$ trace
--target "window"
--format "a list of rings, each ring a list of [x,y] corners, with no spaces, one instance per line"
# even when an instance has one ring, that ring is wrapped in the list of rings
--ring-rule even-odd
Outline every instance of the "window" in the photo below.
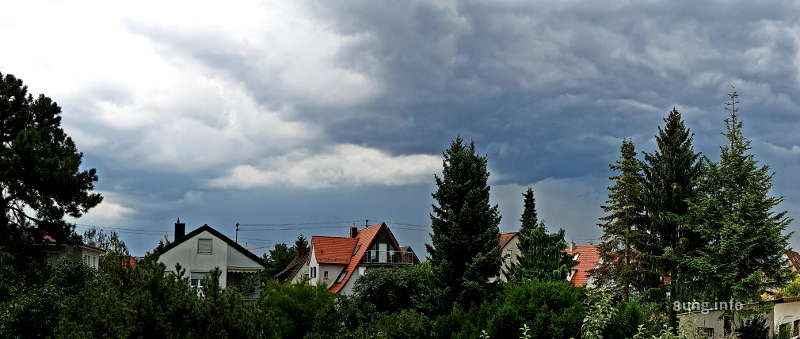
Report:
[[[190,275],[190,286],[193,287],[198,288],[202,287],[202,279],[209,273],[205,272],[191,272]]]
[[[328,271],[324,271],[323,273],[324,277],[323,278],[324,280],[328,280],[329,276],[329,275]]]
[[[206,239],[200,238],[202,239],[198,239],[198,254],[212,254],[212,239]]]
[[[311,267],[310,270],[310,277],[312,278],[316,278],[316,267]]]

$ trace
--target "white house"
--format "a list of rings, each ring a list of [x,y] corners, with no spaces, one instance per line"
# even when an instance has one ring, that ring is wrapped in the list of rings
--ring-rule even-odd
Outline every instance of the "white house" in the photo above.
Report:
[[[175,272],[176,264],[180,265],[187,275],[192,286],[197,287],[201,286],[201,279],[207,275],[215,267],[220,269],[221,273],[219,280],[220,286],[224,288],[235,280],[244,278],[246,274],[252,274],[263,270],[266,266],[263,260],[223,234],[208,225],[204,225],[189,233],[184,235],[185,225],[178,220],[175,225],[175,237],[174,241],[162,248],[159,252],[159,257],[158,261],[166,265],[167,270]]]
[[[97,247],[86,244],[76,244],[58,243],[51,237],[46,235],[44,238],[47,245],[45,252],[46,252],[46,260],[49,264],[53,264],[63,257],[69,257],[81,261],[88,266],[97,270],[100,261],[105,252],[104,250]]]
[[[335,293],[352,294],[352,290],[355,283],[371,267],[401,266],[419,263],[419,259],[410,247],[401,247],[385,223],[379,223],[360,230],[353,225],[347,237],[312,236],[311,245],[307,259],[298,260],[289,265],[279,276],[283,281],[298,282],[306,281],[312,285],[322,284]]]

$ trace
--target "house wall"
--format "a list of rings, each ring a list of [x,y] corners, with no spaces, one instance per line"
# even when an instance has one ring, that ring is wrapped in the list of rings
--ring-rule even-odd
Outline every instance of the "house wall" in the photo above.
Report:
[[[292,283],[301,283],[306,281],[309,277],[309,263],[307,260],[301,267],[290,281]]]
[[[239,251],[235,248],[231,246],[227,246],[227,267],[233,269],[240,269],[258,271],[264,268],[259,264]]]
[[[182,268],[184,268],[187,276],[192,272],[208,272],[217,266],[222,272],[219,283],[224,289],[227,285],[227,272],[228,246],[226,242],[216,237],[207,231],[203,231],[190,239],[186,240],[167,252],[160,255],[159,262],[165,264],[168,271],[175,272],[175,267],[176,263],[180,263]],[[212,254],[197,254],[198,239],[202,238],[212,239]]]
[[[327,289],[336,281],[336,279],[343,269],[345,269],[347,265],[343,264],[322,264],[317,262],[314,249],[312,246],[311,251],[311,257],[307,268],[305,272],[309,277],[309,284],[313,285],[324,284]],[[315,277],[311,277],[311,268],[316,267],[317,273]],[[324,272],[328,271],[328,279],[324,280]],[[297,276],[301,276],[300,272]]]
[[[795,320],[800,320],[800,301],[796,301],[792,302],[781,303],[775,304],[773,313],[774,317],[772,320],[772,332],[775,333],[781,324],[787,324],[791,334],[794,323]]]
[[[517,258],[520,254],[519,246],[518,245],[519,241],[519,237],[516,235],[511,238],[511,239],[501,250],[501,256],[503,257],[503,261],[502,268],[500,274],[500,280],[507,281],[507,278],[504,272],[508,270],[508,268],[512,263],[516,263],[518,262]]]
[[[53,245],[48,245],[49,247],[46,251],[47,255],[46,262],[51,265],[56,263],[60,259],[66,257],[82,262],[91,267],[97,269],[99,266],[101,252],[91,248],[73,245],[55,244]]]
[[[368,268],[363,266],[358,266],[353,273],[351,277],[339,293],[345,295],[350,295],[354,294],[353,287],[354,289],[355,284],[359,279],[365,275]]]

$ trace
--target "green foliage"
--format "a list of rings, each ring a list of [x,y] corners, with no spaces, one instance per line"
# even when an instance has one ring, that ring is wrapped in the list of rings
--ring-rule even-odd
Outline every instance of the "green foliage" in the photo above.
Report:
[[[620,149],[620,159],[609,167],[618,174],[609,178],[614,183],[609,188],[609,195],[606,204],[602,207],[606,215],[601,218],[602,223],[597,225],[603,229],[602,241],[598,247],[601,257],[600,265],[593,274],[597,285],[607,287],[627,301],[632,292],[643,288],[639,282],[640,278],[640,266],[635,264],[636,250],[644,247],[643,242],[646,238],[645,216],[642,198],[643,185],[641,172],[642,164],[636,157],[635,145],[627,139],[622,142]]]
[[[615,310],[606,324],[603,334],[603,338],[608,339],[619,339],[630,338],[637,333],[638,325],[646,323],[646,310],[637,299],[629,299],[628,301],[619,303],[614,308]]]
[[[659,134],[655,137],[658,149],[655,153],[645,153],[642,169],[644,190],[641,196],[647,215],[644,233],[650,236],[638,249],[637,261],[640,266],[639,279],[644,286],[650,288],[650,296],[656,299],[662,299],[666,291],[659,291],[663,285],[660,278],[666,276],[671,276],[670,287],[673,297],[679,297],[681,290],[674,288],[682,283],[683,277],[676,253],[691,254],[703,245],[696,233],[684,226],[683,219],[688,211],[687,200],[694,197],[696,193],[695,181],[700,175],[701,171],[698,160],[700,154],[693,152],[693,135],[685,125],[679,112],[674,108],[665,119],[665,128],[659,127]]]
[[[508,284],[495,301],[471,308],[467,311],[455,310],[450,314],[436,319],[433,329],[434,336],[441,338],[470,338],[479,337],[484,329],[491,338],[507,338],[518,337],[520,333],[519,329],[527,323],[532,338],[561,338],[580,337],[580,329],[585,310],[584,302],[585,298],[584,289],[572,287],[568,282],[550,282],[530,281],[517,284]]]
[[[749,152],[751,143],[742,135],[742,124],[737,115],[737,93],[732,91],[729,104],[730,116],[725,120],[727,144],[721,147],[720,163],[704,160],[704,172],[698,183],[700,194],[690,201],[688,222],[693,232],[700,235],[705,245],[702,250],[684,260],[684,266],[690,269],[693,277],[691,289],[698,292],[707,300],[756,300],[765,288],[783,286],[792,278],[782,255],[788,245],[789,234],[784,233],[791,220],[784,211],[774,212],[775,207],[782,201],[781,197],[771,196],[772,174],[767,166],[758,166],[755,156]]]
[[[490,206],[490,188],[488,184],[489,173],[487,167],[487,158],[476,154],[474,143],[465,144],[459,136],[443,154],[443,169],[442,176],[435,175],[437,190],[432,196],[436,199],[431,216],[432,230],[432,244],[426,246],[432,263],[436,269],[438,281],[447,300],[465,308],[480,303],[491,295],[493,291],[489,278],[499,275],[501,261],[499,245],[499,223],[501,218],[497,206]],[[444,310],[448,310],[450,305],[442,305]]]
[[[587,339],[604,339],[603,334],[607,325],[615,311],[612,305],[612,294],[607,288],[598,288],[588,291],[586,301],[587,311],[582,323],[581,330],[582,338]]]
[[[86,244],[101,248],[106,251],[107,254],[112,253],[125,256],[129,256],[129,252],[127,247],[123,241],[119,237],[117,233],[113,231],[106,233],[96,228],[92,228],[85,231],[82,237],[82,241]]]
[[[74,143],[61,128],[61,108],[51,99],[43,95],[34,98],[20,79],[0,73],[0,245],[20,241],[23,231],[36,241],[40,241],[43,234],[47,234],[62,242],[75,240],[72,226],[63,221],[65,215],[78,217],[102,201],[100,194],[91,193],[97,177],[95,169],[80,171],[82,153],[78,152]]]
[[[783,297],[795,297],[800,296],[800,276],[794,278],[791,283],[790,283],[783,289],[782,294]]]
[[[263,275],[271,278],[281,271],[295,258],[296,252],[285,243],[278,243],[270,250],[268,256],[265,252],[263,258],[267,265],[266,269],[263,271]]]
[[[302,338],[309,332],[314,330],[314,324],[323,323],[327,312],[333,312],[332,308],[335,301],[335,295],[330,292],[323,286],[315,286],[296,284],[285,284],[269,283],[262,291],[261,297],[257,303],[258,308],[263,312],[265,318],[269,319],[268,330],[269,337],[280,338]]]
[[[550,234],[543,223],[537,220],[533,190],[529,187],[523,195],[524,200],[520,231],[518,233],[518,246],[520,253],[516,259],[516,263],[512,262],[507,273],[510,281],[516,282],[534,279],[544,281],[562,281],[566,279],[575,263],[572,256],[563,251],[567,246],[563,229],[556,233]]]
[[[417,265],[394,268],[370,268],[365,275],[356,281],[354,289],[355,295],[363,302],[374,306],[375,310],[379,312],[390,312],[402,309],[412,309],[428,313],[434,309],[436,297],[435,282],[435,273],[430,263],[426,262]]]
[[[761,317],[759,316],[742,321],[738,327],[735,330],[736,335],[740,338],[761,339],[769,339],[769,326],[767,325],[767,321],[765,317]]]

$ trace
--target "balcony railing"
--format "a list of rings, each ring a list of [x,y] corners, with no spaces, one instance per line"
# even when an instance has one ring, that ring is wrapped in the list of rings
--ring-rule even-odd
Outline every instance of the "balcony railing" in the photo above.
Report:
[[[362,260],[362,263],[376,265],[407,265],[414,264],[413,253],[404,251],[380,250],[367,250]]]

